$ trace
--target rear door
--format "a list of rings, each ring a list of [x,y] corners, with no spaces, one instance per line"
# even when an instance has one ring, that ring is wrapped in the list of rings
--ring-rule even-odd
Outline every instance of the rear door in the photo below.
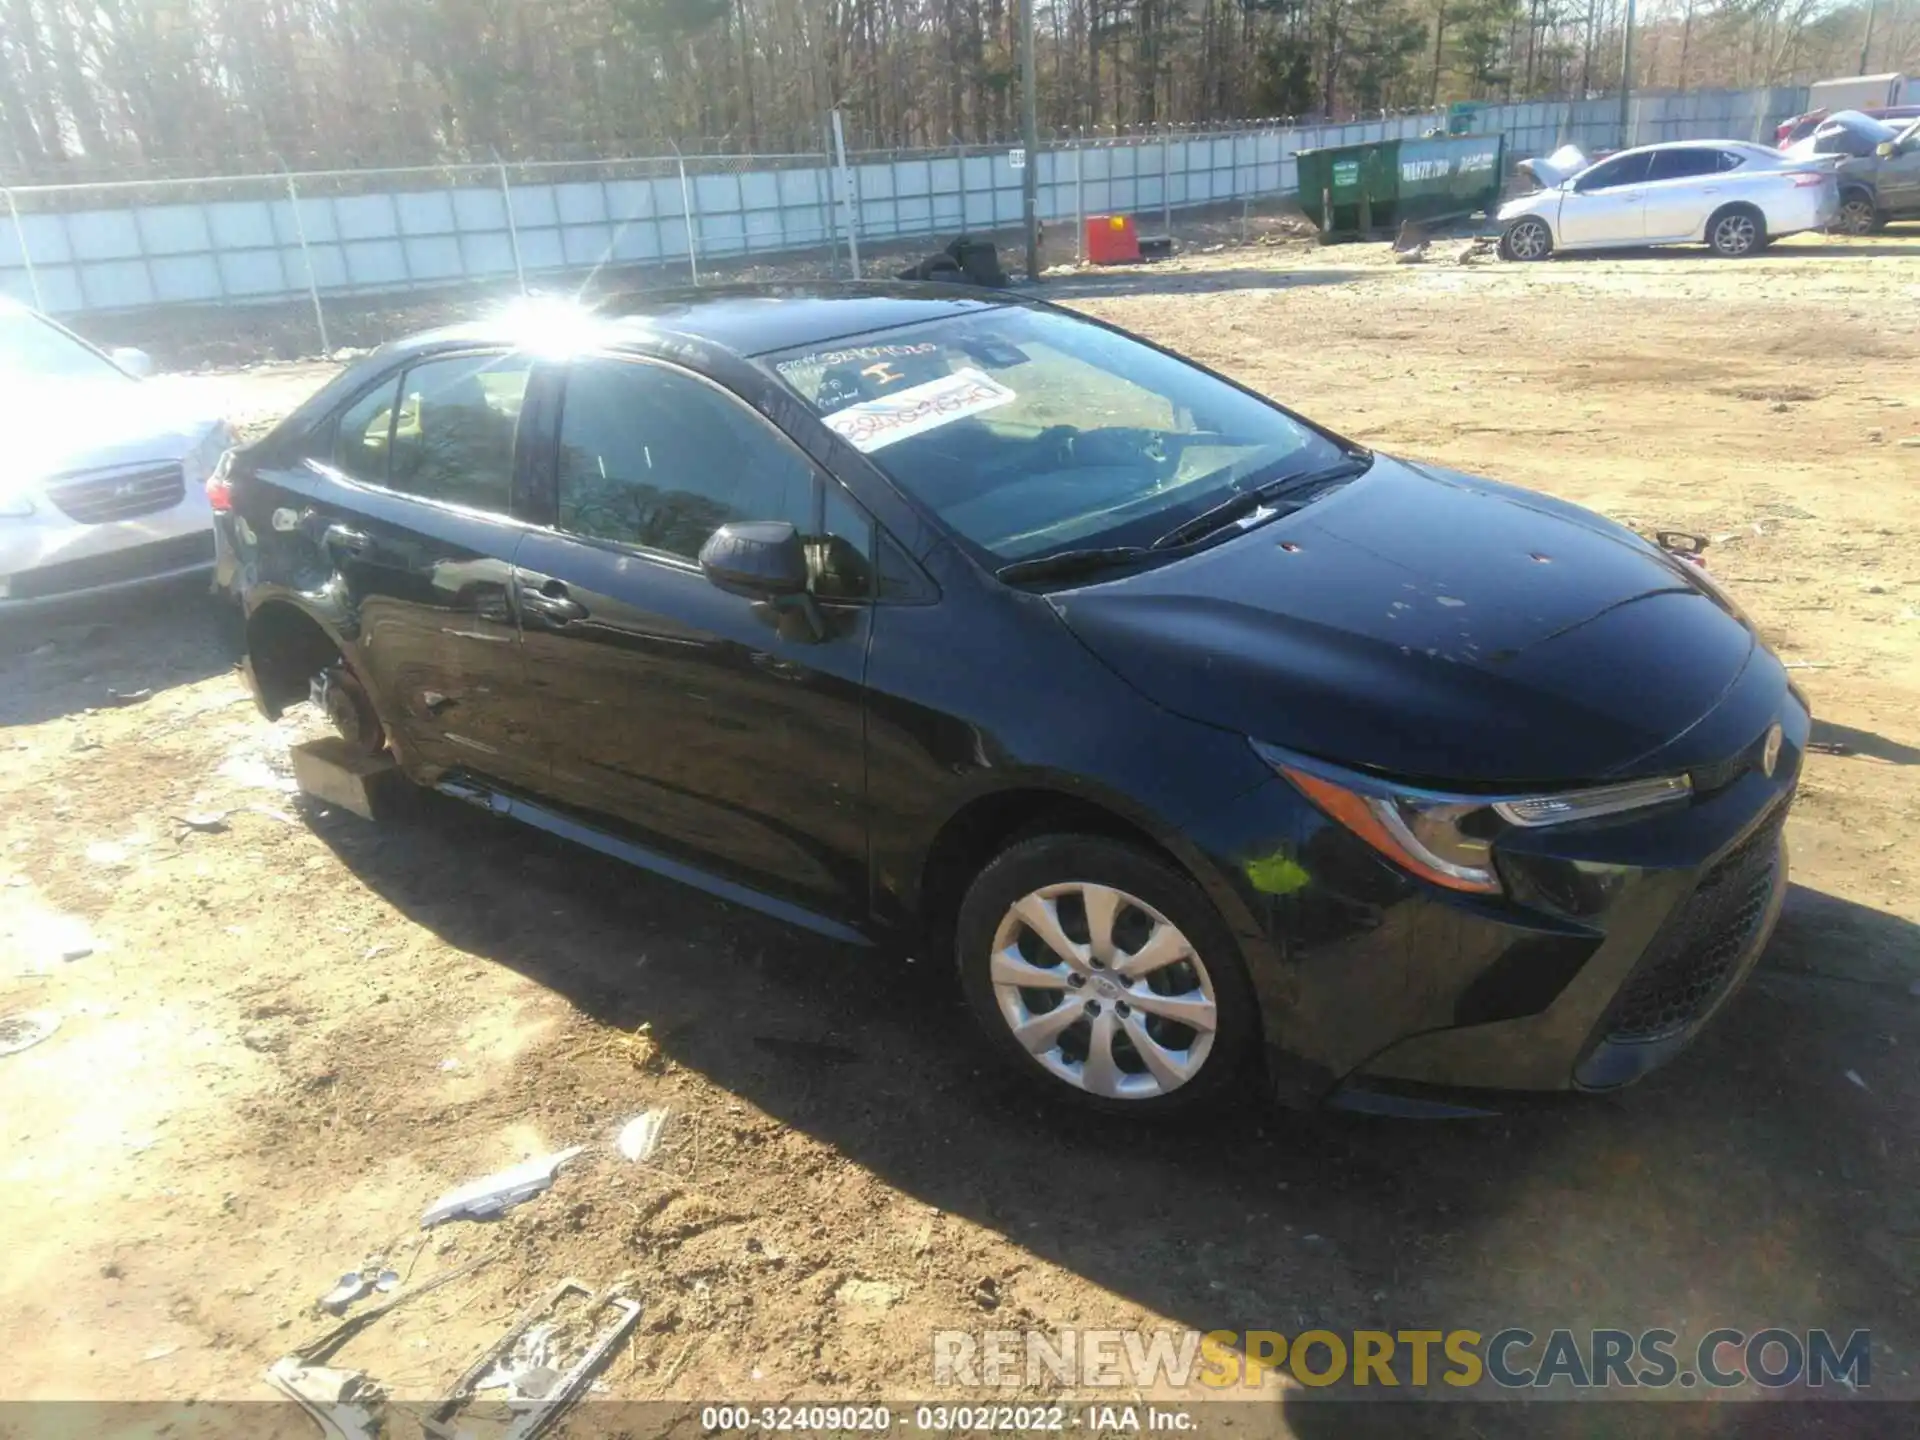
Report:
[[[1653,151],[1645,187],[1644,226],[1648,241],[1682,240],[1700,237],[1710,212],[1722,202],[1719,177],[1724,167],[1723,153],[1711,145]]]
[[[354,399],[321,434],[322,454],[307,463],[330,483],[316,486],[304,514],[277,517],[274,524],[295,526],[317,544],[343,589],[353,664],[372,690],[407,760],[434,770],[468,769],[512,783],[530,784],[545,774],[523,707],[523,673],[511,592],[511,559],[526,527],[510,518],[510,497],[519,448],[519,417],[530,370],[528,357],[493,351],[437,355],[414,363]]]
[[[531,698],[540,711],[554,798],[636,832],[644,842],[832,916],[865,918],[866,865],[863,685],[868,637],[874,528],[866,514],[790,440],[728,390],[679,367],[631,357],[580,357],[566,367],[552,474],[550,527],[532,531],[515,558]],[[807,539],[825,634],[817,638],[795,617],[713,587],[698,568],[697,553],[718,525],[745,520],[790,520]]]
[[[1610,158],[1593,167],[1575,180],[1561,207],[1559,244],[1566,247],[1639,244],[1646,240],[1646,182],[1651,154],[1644,151]]]

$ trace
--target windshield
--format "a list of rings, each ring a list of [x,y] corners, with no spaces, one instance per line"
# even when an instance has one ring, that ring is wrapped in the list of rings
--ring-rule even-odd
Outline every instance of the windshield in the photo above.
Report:
[[[0,306],[0,374],[13,378],[94,378],[110,376],[126,379],[130,377],[97,352],[33,313]]]
[[[1345,453],[1339,444],[1282,411],[1175,358],[1101,327],[1055,312],[1009,306],[770,356],[778,374],[840,434],[967,541],[1000,564],[1087,546],[1143,545],[1240,492],[1339,463]]]

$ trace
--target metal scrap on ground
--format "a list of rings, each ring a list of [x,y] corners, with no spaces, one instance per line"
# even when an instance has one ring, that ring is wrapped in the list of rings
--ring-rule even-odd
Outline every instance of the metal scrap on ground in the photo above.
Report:
[[[585,1284],[572,1278],[563,1280],[526,1311],[502,1337],[487,1349],[454,1385],[448,1397],[423,1420],[423,1429],[435,1437],[454,1437],[464,1432],[453,1420],[481,1389],[507,1387],[509,1406],[522,1411],[499,1435],[499,1440],[531,1440],[558,1422],[565,1410],[585,1392],[595,1373],[640,1320],[645,1306],[610,1289],[595,1295]],[[563,1372],[556,1373],[556,1358],[568,1348],[564,1338],[609,1308],[616,1316],[580,1347],[577,1360]],[[585,1307],[563,1320],[557,1313],[570,1300],[585,1300]]]
[[[489,1219],[549,1188],[561,1166],[579,1154],[584,1147],[573,1146],[474,1181],[448,1192],[426,1210],[422,1217],[422,1227],[426,1228],[455,1219]]]

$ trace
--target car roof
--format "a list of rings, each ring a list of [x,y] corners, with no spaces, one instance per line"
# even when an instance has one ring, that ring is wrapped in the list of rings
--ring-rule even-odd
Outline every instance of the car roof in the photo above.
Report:
[[[1664,142],[1636,147],[1632,150],[1617,153],[1626,154],[1708,148],[1766,155],[1778,154],[1772,147],[1751,142],[1728,139],[1694,139]]]
[[[644,298],[621,308],[624,318],[650,329],[702,340],[746,356],[825,342],[848,336],[1023,303],[1019,297],[944,283],[879,281],[717,287]]]
[[[533,332],[559,318],[577,331],[577,341],[600,345],[645,344],[654,339],[692,340],[745,357],[829,342],[840,338],[996,308],[1039,303],[1009,294],[944,283],[883,281],[792,284],[740,284],[631,294],[578,305],[561,297],[534,297],[520,304],[508,302],[497,316],[426,331],[391,342],[378,352],[385,359],[453,345],[525,344]]]
[[[368,381],[415,356],[467,346],[540,349],[559,324],[569,349],[624,348],[659,351],[692,342],[747,358],[931,320],[1010,307],[1045,307],[1041,299],[941,282],[841,281],[794,284],[725,285],[616,296],[592,306],[555,295],[507,302],[497,315],[396,338],[349,366],[284,418],[274,434],[304,430]]]

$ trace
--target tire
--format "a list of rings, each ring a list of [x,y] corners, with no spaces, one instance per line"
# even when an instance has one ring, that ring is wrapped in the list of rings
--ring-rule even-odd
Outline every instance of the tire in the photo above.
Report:
[[[1831,229],[1837,233],[1853,236],[1867,236],[1883,227],[1884,220],[1877,211],[1872,196],[1865,191],[1852,191],[1843,196],[1838,214]]]
[[[1085,834],[1047,834],[1018,842],[993,861],[974,879],[960,907],[955,942],[961,989],[999,1058],[1056,1099],[1087,1108],[1142,1117],[1188,1111],[1212,1098],[1245,1073],[1261,1034],[1256,1002],[1236,942],[1213,905],[1189,877],[1139,847]],[[1107,944],[1095,943],[1086,903],[1087,896],[1112,897]],[[1056,943],[1049,945],[1021,912],[1053,930]],[[1127,960],[1149,960],[1131,977],[1120,973]],[[1072,1006],[1074,1016],[1064,1024],[1047,1018]],[[1036,1026],[1024,1041],[1015,1034],[1016,1025]]]
[[[1549,258],[1554,250],[1551,231],[1544,221],[1532,216],[1524,216],[1515,220],[1503,232],[1498,243],[1498,253],[1503,260],[1523,262],[1539,261]]]
[[[335,663],[320,672],[313,680],[312,697],[339,735],[356,754],[369,757],[380,755],[386,747],[385,730],[370,696],[355,675],[342,663]]]
[[[1714,253],[1724,258],[1742,258],[1759,253],[1766,245],[1765,219],[1758,210],[1746,205],[1732,205],[1717,212],[1709,219],[1705,232],[1707,243]]]

